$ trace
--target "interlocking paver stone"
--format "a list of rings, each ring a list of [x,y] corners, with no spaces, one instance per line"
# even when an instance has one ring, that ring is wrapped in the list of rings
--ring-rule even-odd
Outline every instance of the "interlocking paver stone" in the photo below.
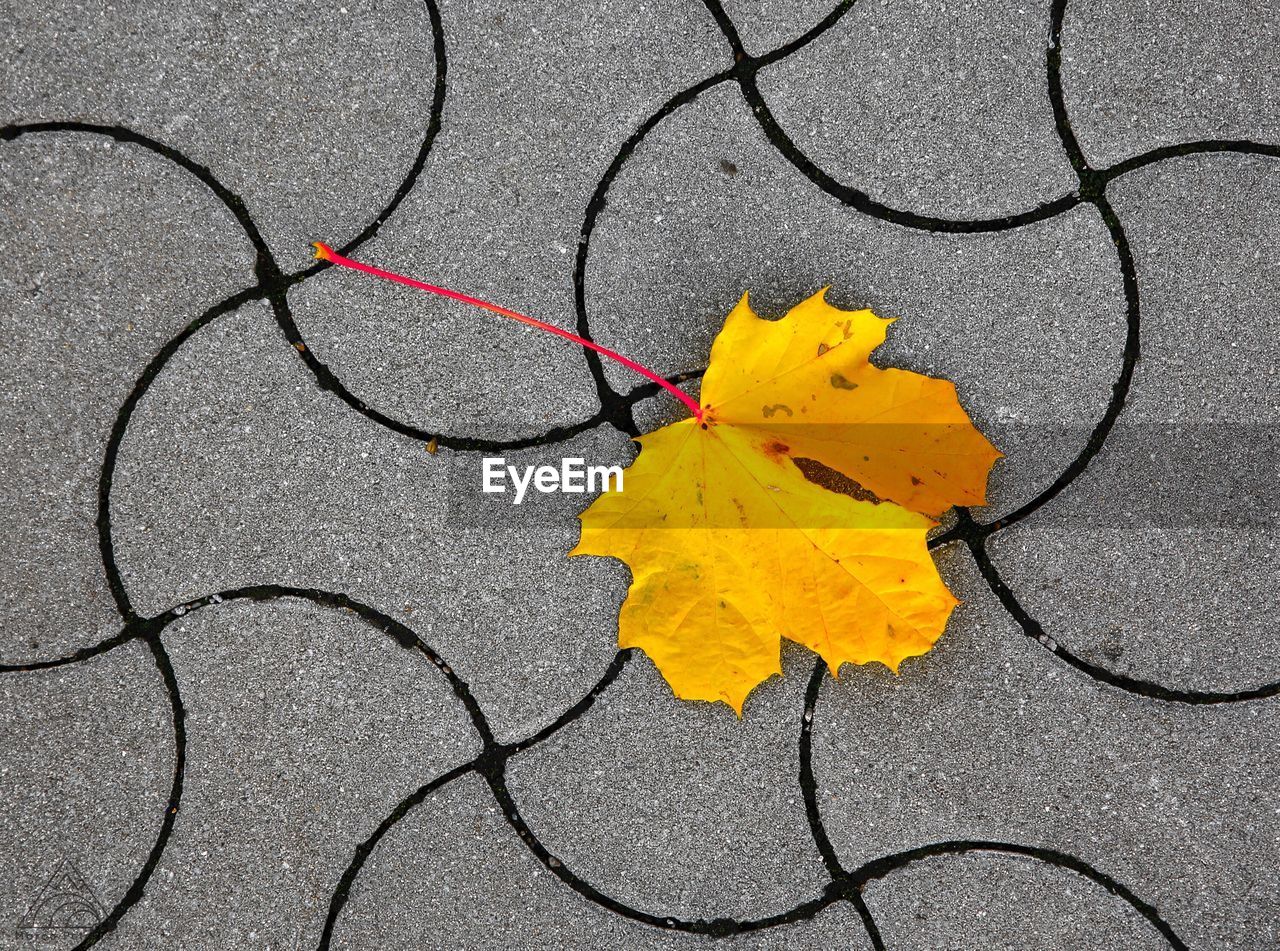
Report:
[[[4,145],[0,173],[0,266],[6,380],[0,417],[5,460],[0,478],[5,528],[0,534],[0,630],[0,657],[8,662],[55,657],[114,634],[120,626],[102,569],[95,523],[102,460],[118,410],[149,361],[165,342],[219,299],[252,279],[249,245],[224,207],[182,170],[137,147],[77,134],[28,136]],[[200,246],[215,252],[206,261],[191,251]],[[170,278],[156,282],[157,268]]]
[[[501,736],[515,740],[545,725],[590,688],[613,658],[616,611],[628,580],[615,561],[563,557],[577,538],[575,512],[587,503],[584,495],[535,496],[514,507],[511,495],[481,497],[480,453],[426,452],[422,443],[387,432],[320,391],[280,336],[264,305],[254,305],[202,330],[164,371],[147,394],[120,454],[114,506],[120,569],[141,610],[151,613],[223,590],[259,582],[343,592],[391,614],[426,638],[470,683]],[[541,464],[571,454],[597,465],[625,463],[633,453],[625,437],[606,427],[563,444],[502,455],[510,465]]]
[[[479,780],[470,777],[434,794],[393,831],[373,859],[335,929],[334,948],[453,948],[461,946],[479,949],[545,948],[626,948],[630,949],[727,947],[733,949],[800,948],[836,945],[862,951],[869,946],[856,914],[845,902],[831,907],[812,919],[779,929],[717,940],[657,929],[602,910],[570,889],[535,859],[512,833]]]
[[[610,894],[644,911],[685,917],[757,917],[783,912],[821,893],[826,881],[821,859],[810,839],[803,801],[794,779],[799,771],[796,742],[812,655],[798,648],[786,651],[785,679],[775,678],[750,698],[743,723],[723,704],[701,708],[693,717],[672,702],[670,690],[648,659],[637,657],[589,714],[544,744],[515,759],[507,782],[524,818],[543,844],[570,868]]]
[[[391,433],[346,410],[336,398],[322,393],[280,335],[265,304],[252,304],[200,330],[162,372],[140,404],[120,454],[113,501],[119,564],[127,586],[147,614],[228,588],[260,582],[344,590],[356,596],[383,581],[403,592],[382,607],[393,610],[422,603],[410,583],[426,586],[431,564],[427,541],[444,518],[442,467],[416,442]],[[389,539],[399,540],[394,552],[380,543]]]
[[[1155,951],[1169,947],[1165,939],[1121,899],[1109,894],[1103,886],[1082,879],[1074,873],[1022,856],[969,855],[937,857],[905,868],[889,882],[876,883],[867,889],[867,900],[887,945],[902,951],[930,951],[941,948],[980,948],[990,951]]]
[[[0,814],[0,899],[6,912],[0,948],[26,948],[39,939],[42,947],[72,947],[80,935],[30,935],[19,931],[23,921],[39,904],[46,885],[64,860],[72,864],[104,912],[122,898],[152,849],[168,803],[173,777],[174,739],[171,710],[152,653],[142,644],[133,644],[75,666],[5,678],[0,687],[0,786],[4,791],[4,807]]]
[[[1017,627],[986,588],[964,551],[952,550],[941,558],[945,578],[965,603],[933,653],[905,665],[898,679],[880,668],[859,668],[824,684],[814,717],[814,770],[823,822],[844,864],[851,869],[879,856],[942,841],[981,840],[1059,850],[1081,858],[1151,903],[1190,947],[1264,948],[1280,939],[1280,898],[1271,886],[1280,818],[1273,794],[1280,772],[1272,747],[1258,739],[1276,734],[1280,713],[1272,703],[1207,706],[1163,705],[1099,686],[1064,665]],[[1123,903],[1090,903],[1090,913],[1112,917],[1121,936],[1134,912]],[[883,880],[887,888],[897,884],[893,871]],[[1081,889],[1094,887],[1077,875]]]
[[[345,0],[341,3],[261,5],[250,0],[184,5],[158,0],[113,4],[91,10],[61,2],[16,6],[0,27],[6,58],[2,119],[6,122],[76,120],[127,127],[177,149],[211,170],[223,184],[244,198],[261,231],[287,270],[305,265],[311,239],[353,237],[388,203],[413,163],[428,126],[435,80],[432,29],[423,0]]]
[[[1076,182],[1056,134],[1044,75],[1047,0],[1034,3],[861,3],[833,29],[803,51],[763,70],[759,87],[780,125],[804,152],[828,174],[894,208],[952,218],[987,218],[1020,212],[1074,190]]]
[[[1090,469],[1057,500],[992,542],[993,559],[1021,602],[1049,635],[1096,664],[1128,675],[1184,688],[1233,692],[1280,678],[1280,626],[1274,615],[1275,515],[1280,506],[1275,425],[1280,418],[1280,347],[1271,322],[1280,302],[1280,273],[1272,251],[1280,240],[1280,167],[1273,158],[1203,154],[1174,160],[1159,170],[1143,169],[1116,183],[1114,200],[1132,241],[1143,300],[1142,349],[1123,422]]]
[[[174,663],[186,713],[187,760],[182,807],[152,889],[122,926],[117,947],[309,947],[317,941],[333,889],[359,843],[370,835],[384,814],[423,783],[473,754],[478,748],[460,704],[430,660],[352,616],[292,599],[268,604],[228,603],[207,607],[171,625],[164,636]]]
[[[1203,139],[1237,139],[1280,143],[1280,94],[1273,79],[1280,68],[1280,9],[1265,0],[1226,0],[1209,5],[1199,0],[1144,0],[1115,4],[1099,0],[1071,1],[1064,22],[1063,87],[1074,128],[1089,159],[1100,166],[1114,163],[1149,149]]]

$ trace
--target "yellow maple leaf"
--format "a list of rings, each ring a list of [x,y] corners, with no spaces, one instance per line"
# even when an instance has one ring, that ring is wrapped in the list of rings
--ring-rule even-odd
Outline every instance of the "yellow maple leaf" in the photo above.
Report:
[[[743,297],[715,340],[699,403],[652,370],[596,342],[497,304],[348,258],[318,241],[315,255],[329,264],[460,301],[576,343],[643,375],[686,404],[696,415],[641,438],[642,450],[621,487],[600,496],[582,516],[581,542],[569,553],[618,557],[630,566],[633,580],[619,618],[619,644],[646,650],[680,698],[726,702],[739,713],[750,690],[779,670],[780,637],[803,643],[822,656],[834,674],[844,662],[883,662],[895,670],[904,658],[925,653],[939,637],[956,602],[938,576],[925,543],[932,519],[953,505],[983,504],[988,469],[1000,455],[972,425],[949,382],[869,364],[870,353],[884,341],[888,323],[868,311],[845,312],[827,305],[823,290],[776,321],[760,320]],[[827,490],[799,462],[845,480],[840,492]]]
[[[983,504],[988,469],[1000,455],[969,421],[951,383],[902,370],[877,368],[868,361],[890,324],[867,310],[844,312],[826,303],[823,290],[775,322],[757,318],[744,295],[717,336],[702,386],[701,417],[683,420],[640,438],[641,452],[625,474],[624,489],[605,492],[581,516],[581,539],[570,555],[612,556],[629,565],[633,579],[619,617],[619,645],[644,649],[680,698],[726,702],[740,714],[749,691],[779,670],[780,637],[802,643],[822,656],[834,674],[844,662],[882,662],[895,670],[903,659],[929,651],[957,603],[938,575],[925,541],[933,518],[953,505]],[[794,460],[813,459],[855,483],[846,495],[810,482]]]

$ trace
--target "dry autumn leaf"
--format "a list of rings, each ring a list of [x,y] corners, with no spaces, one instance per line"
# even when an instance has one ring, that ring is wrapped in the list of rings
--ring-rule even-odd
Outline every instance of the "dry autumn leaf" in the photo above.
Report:
[[[884,341],[888,323],[868,311],[845,312],[828,305],[821,291],[775,322],[757,318],[744,295],[717,337],[702,385],[700,417],[683,420],[640,438],[641,452],[626,474],[623,490],[604,493],[582,516],[581,541],[569,554],[619,557],[634,576],[619,618],[619,646],[643,648],[680,698],[726,702],[739,713],[751,689],[780,670],[780,636],[800,643],[820,654],[835,674],[842,663],[881,661],[895,670],[903,659],[926,653],[941,634],[956,602],[939,577],[925,542],[932,518],[954,505],[982,504],[988,471],[1000,453],[971,425],[950,382],[870,364],[870,353]],[[794,460],[813,459],[855,483],[850,494],[835,493],[808,480]]]
[[[780,640],[783,636],[819,652],[834,674],[844,662],[882,662],[896,671],[901,660],[929,651],[957,603],[938,576],[925,542],[933,518],[952,506],[984,503],[988,471],[1000,454],[973,426],[949,382],[869,363],[870,354],[884,341],[888,323],[867,310],[844,312],[825,303],[825,289],[775,322],[758,319],[743,296],[715,340],[699,403],[652,370],[598,343],[496,304],[347,258],[319,241],[315,256],[331,264],[463,302],[574,342],[647,377],[687,405],[695,416],[639,438],[643,451],[629,468],[624,490],[605,492],[581,517],[581,540],[569,554],[611,556],[628,563],[634,577],[619,618],[619,645],[644,649],[680,698],[726,702],[739,713],[751,689],[780,670]],[[808,478],[814,465],[844,484],[838,493]]]

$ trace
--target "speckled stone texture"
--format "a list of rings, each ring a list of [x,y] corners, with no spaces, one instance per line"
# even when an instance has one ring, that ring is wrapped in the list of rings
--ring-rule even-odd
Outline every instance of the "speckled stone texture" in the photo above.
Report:
[[[910,951],[1280,950],[1280,652],[1273,527],[1280,514],[1280,110],[1280,19],[1268,1],[855,2],[356,0],[317,5],[149,1],[122,5],[19,4],[0,22],[0,374],[0,948],[903,949]],[[877,665],[830,674],[795,645],[738,719],[724,707],[679,703],[643,653],[617,650],[617,615],[630,573],[612,559],[565,558],[590,495],[507,496],[479,492],[486,457],[517,465],[630,462],[634,436],[683,417],[682,404],[582,348],[462,305],[315,263],[313,239],[355,258],[511,306],[642,360],[696,394],[715,331],[743,291],[769,317],[829,284],[831,301],[897,318],[875,361],[953,379],[967,412],[1001,449],[985,508],[947,513],[932,536],[939,571],[962,602],[935,649],[893,674]]]

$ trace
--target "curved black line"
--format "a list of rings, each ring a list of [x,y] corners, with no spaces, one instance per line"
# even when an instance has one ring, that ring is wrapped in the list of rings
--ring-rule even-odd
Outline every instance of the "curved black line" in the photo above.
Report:
[[[224,299],[203,313],[167,342],[147,364],[119,409],[105,447],[98,488],[96,525],[101,559],[110,589],[119,611],[128,624],[137,618],[116,561],[111,516],[111,496],[118,456],[134,411],[166,364],[194,334],[217,318],[235,310],[247,302],[256,298],[256,289],[251,288]]]
[[[180,604],[152,618],[138,622],[139,631],[129,632],[129,640],[139,636],[145,638],[161,671],[172,706],[176,748],[174,781],[160,832],[141,871],[119,903],[79,944],[76,950],[88,948],[116,927],[125,913],[144,896],[146,886],[169,841],[182,796],[186,746],[185,717],[176,676],[160,635],[170,624],[201,608],[238,600],[265,602],[292,597],[331,609],[352,612],[366,624],[392,637],[399,645],[424,655],[440,670],[467,711],[482,744],[488,747],[495,743],[486,718],[467,685],[433,649],[405,625],[377,609],[344,594],[285,585],[263,584],[231,589]],[[474,761],[454,768],[426,785],[397,806],[367,841],[357,848],[355,857],[341,878],[331,901],[321,946],[326,948],[333,923],[346,901],[349,887],[380,838],[430,792],[476,767]]]
[[[887,951],[883,938],[861,891],[854,888],[850,897],[850,901],[854,906],[865,929],[872,946],[873,951]]]
[[[260,288],[274,281],[279,273],[272,255],[242,199],[219,181],[207,167],[196,162],[171,146],[125,127],[74,121],[47,121],[6,126],[0,130],[0,141],[12,141],[27,134],[66,133],[98,135],[123,143],[139,146],[179,166],[200,181],[230,212],[249,240],[255,255],[254,271],[260,284],[236,293],[214,305],[165,344],[146,366],[119,410],[108,439],[100,472],[95,522],[101,559],[108,586],[118,611],[128,625],[137,619],[115,561],[110,514],[110,497],[117,454],[134,409],[162,368],[187,339],[215,318],[265,294]]]
[[[735,63],[739,63],[750,58],[735,24],[724,9],[721,0],[703,0],[704,5],[728,43]]]
[[[1261,143],[1248,140],[1198,140],[1156,148],[1096,171],[1096,175],[1107,183],[1138,169],[1171,158],[1190,156],[1200,154],[1231,153],[1280,157],[1280,144]]]
[[[0,141],[12,141],[26,134],[44,132],[79,132],[103,135],[122,142],[139,145],[173,162],[197,177],[227,206],[245,231],[257,253],[270,256],[270,252],[243,200],[219,182],[208,167],[194,161],[175,148],[124,126],[67,120],[52,120],[27,123],[16,123],[0,128]],[[357,234],[340,245],[337,252],[348,255],[375,236],[413,190],[420,176],[441,128],[446,95],[447,58],[443,24],[436,0],[423,0],[432,30],[435,73],[432,98],[426,129],[413,161],[388,202]],[[328,261],[318,261],[306,268],[285,276],[277,270],[271,275],[260,275],[262,285],[266,288],[281,280],[287,284],[298,283],[332,266]]]
[[[607,423],[629,436],[640,435],[631,416],[631,407],[642,395],[616,393],[605,378],[599,354],[587,347],[581,348],[596,388],[600,407],[595,414],[577,423],[553,428],[538,435],[496,440],[439,433],[393,418],[372,407],[348,389],[330,367],[312,352],[295,321],[287,297],[287,287],[332,266],[327,262],[319,262],[305,270],[282,278],[274,285],[285,289],[269,295],[278,326],[323,390],[333,393],[356,412],[403,436],[457,451],[506,451],[544,446],[564,441]],[[686,101],[692,101],[702,91],[729,78],[729,70],[700,82],[673,97],[626,140],[591,197],[582,228],[574,269],[575,301],[578,335],[592,339],[586,315],[584,275],[589,240],[596,218],[604,206],[607,189],[631,152],[655,125]],[[444,106],[446,63],[446,47],[443,26],[434,0],[427,0],[435,39],[436,93],[427,135],[410,175],[401,186],[393,202],[363,234],[338,250],[345,255],[372,236],[413,187],[441,126]]]
[[[585,275],[589,256],[590,242],[600,214],[604,210],[609,189],[627,161],[644,139],[655,127],[681,107],[695,101],[703,92],[731,79],[732,69],[709,76],[669,98],[628,136],[598,182],[588,202],[581,228],[573,272],[574,302],[576,313],[576,333],[584,339],[593,340],[586,304]],[[604,414],[618,408],[620,397],[607,381],[599,354],[584,346],[582,350],[596,387]],[[638,435],[627,407],[622,429],[630,435]]]
[[[822,681],[825,673],[825,662],[820,658],[816,661],[806,689],[799,741],[799,783],[804,801],[807,820],[814,843],[832,880],[842,878],[846,873],[826,831],[817,799],[817,785],[812,766],[812,729]]]
[[[382,821],[370,836],[356,847],[352,858],[340,877],[331,897],[318,948],[323,951],[330,947],[336,923],[350,896],[350,890],[368,858],[389,831],[432,793],[444,787],[453,781],[475,770],[477,763],[473,760],[453,768],[425,784],[401,801]]]
[[[757,83],[758,71],[782,57],[771,55],[755,58],[746,57],[732,21],[724,12],[719,0],[704,0],[739,60],[734,76],[751,111],[765,136],[780,154],[816,186],[839,201],[871,217],[907,228],[945,233],[989,233],[1014,229],[1051,218],[1077,205],[1083,200],[1079,192],[1071,192],[1020,213],[984,219],[955,219],[920,214],[886,205],[861,190],[838,181],[813,162],[786,132],[773,115]],[[1053,38],[1061,28],[1061,13],[1059,9],[1056,26],[1052,27],[1049,55],[1050,96],[1060,137],[1069,156],[1079,153],[1061,104],[1060,88],[1055,100],[1054,89],[1060,85],[1057,74],[1058,67]],[[785,55],[789,55],[833,25],[852,8],[854,0],[838,6],[816,29],[802,37],[803,42],[787,45]],[[1066,0],[1055,0],[1064,10]]]
[[[349,390],[327,364],[318,358],[306,343],[293,317],[285,292],[277,291],[269,296],[276,322],[283,335],[312,374],[321,390],[332,393],[354,411],[381,426],[405,437],[424,442],[434,442],[439,446],[456,451],[505,451],[544,446],[571,439],[612,419],[615,414],[602,409],[585,420],[570,425],[555,427],[537,435],[504,439],[492,439],[444,434],[393,418],[373,407]]]
[[[888,206],[872,198],[865,192],[837,181],[810,159],[788,135],[772,114],[758,87],[754,73],[741,72],[736,77],[752,113],[770,143],[802,174],[823,191],[847,206],[876,219],[911,229],[942,233],[977,234],[1012,230],[1052,218],[1080,204],[1083,199],[1076,191],[1060,196],[1023,212],[984,219],[953,219],[921,214]]]
[[[567,709],[550,724],[524,739],[499,746],[503,756],[510,756],[522,752],[544,741],[585,714],[594,704],[597,699],[609,688],[620,674],[633,654],[633,649],[619,649],[599,680],[585,695]]]
[[[1127,237],[1119,220],[1105,196],[1098,196],[1094,201],[1115,246],[1123,280],[1123,290],[1126,303],[1126,332],[1120,370],[1112,386],[1112,394],[1105,411],[1094,427],[1088,439],[1078,455],[1047,488],[1012,512],[980,527],[980,534],[988,535],[1022,520],[1050,501],[1081,475],[1102,448],[1125,406],[1129,390],[1140,354],[1141,338],[1140,333],[1141,323],[1140,300],[1135,264]]]
[[[159,628],[153,628],[144,636],[161,674],[171,706],[175,748],[174,771],[170,793],[157,837],[139,873],[115,907],[76,946],[76,951],[81,951],[97,943],[101,938],[115,929],[125,914],[144,896],[146,887],[168,844],[179,809],[183,790],[186,756],[185,712],[175,672],[170,659],[159,636]]]
[[[626,162],[653,129],[680,108],[691,103],[707,90],[737,77],[743,69],[753,69],[778,60],[808,45],[832,27],[851,9],[856,0],[843,0],[826,16],[802,35],[774,50],[759,57],[752,57],[747,54],[735,27],[718,0],[703,1],[729,43],[735,59],[735,65],[703,79],[672,96],[640,124],[624,142],[598,182],[588,202],[580,232],[573,273],[576,334],[594,342],[586,302],[585,278],[590,252],[590,243],[600,215],[607,203],[607,194]],[[609,422],[629,436],[639,435],[628,403],[608,384],[599,354],[584,346],[583,352],[597,389],[603,413]]]
[[[467,684],[453,669],[438,652],[420,638],[411,628],[377,608],[342,593],[290,585],[272,584],[254,584],[222,591],[185,602],[158,615],[150,621],[162,629],[174,621],[202,608],[238,600],[265,602],[289,598],[303,600],[326,608],[353,613],[367,625],[391,637],[401,647],[417,652],[427,658],[443,675],[468,714],[481,742],[486,745],[494,744],[493,735],[486,717]]]
[[[631,650],[619,650],[602,676],[590,690],[551,724],[529,737],[507,744],[498,743],[491,735],[481,737],[484,748],[478,757],[443,774],[422,787],[399,804],[385,817],[371,836],[356,848],[355,854],[335,887],[322,933],[320,949],[328,949],[337,919],[348,899],[350,890],[367,860],[383,837],[431,793],[455,779],[472,771],[491,774],[500,773],[509,758],[544,741],[586,713],[602,693],[612,685],[632,654]]]
[[[118,455],[134,410],[165,365],[191,336],[220,316],[232,311],[259,296],[257,288],[249,288],[222,300],[208,309],[167,342],[146,365],[118,410],[105,446],[96,499],[95,525],[101,562],[107,585],[118,611],[125,622],[125,629],[121,633],[57,659],[0,664],[0,671],[47,669],[81,661],[108,651],[139,636],[133,625],[140,620],[133,608],[115,557],[110,501]]]
[[[1032,858],[1076,873],[1100,885],[1109,892],[1125,901],[1154,927],[1175,951],[1187,951],[1187,946],[1153,906],[1140,898],[1124,884],[1075,856],[1051,848],[988,840],[952,840],[934,843],[871,860],[852,873],[851,881],[859,890],[866,885],[910,864],[941,856],[981,852],[1011,854]]]
[[[0,674],[6,673],[25,672],[53,669],[78,663],[109,652],[114,649],[139,638],[145,636],[145,626],[138,623],[129,623],[124,626],[120,632],[104,639],[96,644],[81,648],[68,655],[53,659],[16,663],[0,663]]]
[[[566,440],[605,423],[613,423],[624,429],[630,408],[619,404],[618,397],[605,381],[598,354],[588,348],[582,349],[600,397],[600,409],[586,420],[552,429],[534,436],[495,440],[444,434],[393,418],[374,408],[347,388],[329,366],[318,358],[307,343],[293,316],[287,297],[288,287],[331,267],[330,262],[320,261],[301,271],[280,279],[280,288],[269,297],[277,323],[284,336],[314,376],[321,389],[333,393],[352,409],[374,422],[403,436],[458,451],[505,451],[543,446]],[[436,76],[433,100],[427,130],[415,162],[390,203],[357,237],[339,248],[339,254],[347,255],[373,236],[415,186],[442,126],[447,85],[447,45],[442,21],[436,0],[425,0],[432,26]]]
[[[507,821],[530,852],[554,875],[570,888],[588,900],[626,918],[660,929],[705,935],[718,938],[776,927],[808,919],[840,899],[841,895],[831,890],[816,898],[810,899],[784,912],[762,918],[743,921],[725,918],[691,920],[653,914],[632,907],[604,893],[569,870],[562,861],[547,850],[528,827],[522,818],[505,782],[504,769],[505,763],[500,761],[492,768],[480,768]]]
[[[1210,141],[1177,146],[1142,154],[1099,173],[1088,169],[1082,176],[1082,185],[1088,188],[1092,182],[1099,191],[1089,199],[1097,208],[1114,242],[1123,278],[1126,303],[1126,339],[1121,368],[1108,406],[1079,455],[1046,490],[1008,515],[979,526],[966,539],[989,586],[1026,635],[1071,666],[1094,679],[1127,692],[1167,702],[1198,705],[1242,702],[1280,696],[1280,681],[1234,691],[1209,691],[1172,688],[1150,681],[1119,674],[1077,656],[1048,635],[1017,600],[986,552],[985,539],[1029,516],[1060,493],[1085,470],[1100,450],[1123,410],[1140,354],[1140,298],[1135,264],[1124,228],[1104,192],[1108,182],[1130,171],[1169,157],[1212,152],[1242,152],[1280,156],[1280,147],[1258,146],[1254,143]]]
[[[265,264],[270,258],[270,251],[242,199],[219,181],[208,167],[194,161],[175,148],[146,135],[122,126],[74,121],[54,120],[37,122],[12,124],[0,128],[0,141],[12,141],[29,134],[69,132],[97,135],[144,148],[172,162],[192,175],[210,190],[231,213],[248,238],[257,258],[255,267],[261,282],[265,280]]]
[[[751,58],[755,69],[759,69],[783,59],[813,42],[842,19],[848,13],[852,10],[857,0],[842,0],[832,10],[812,27],[796,38],[767,53]],[[725,35],[732,47],[732,39]],[[713,0],[718,6],[720,0]]]
[[[529,737],[507,744],[499,743],[494,737],[486,716],[467,684],[439,654],[406,625],[374,607],[343,593],[279,584],[256,584],[230,589],[182,603],[156,616],[151,622],[165,626],[197,609],[237,600],[265,602],[288,598],[304,600],[326,608],[354,613],[368,625],[392,637],[400,646],[419,652],[428,658],[446,678],[471,717],[479,738],[490,755],[503,759],[540,743],[588,711],[598,697],[612,685],[632,654],[629,650],[619,650],[595,685],[551,724]]]
[[[1042,626],[1028,613],[1001,577],[985,548],[985,538],[971,538],[968,543],[979,569],[992,591],[1027,636],[1069,665],[1097,681],[1108,684],[1124,691],[1157,700],[1188,705],[1211,705],[1263,699],[1280,695],[1280,681],[1235,691],[1207,691],[1178,689],[1116,673],[1078,657],[1045,632]]]
[[[853,886],[825,828],[818,800],[816,779],[812,765],[812,736],[814,719],[826,668],[825,662],[818,657],[806,688],[799,741],[799,783],[803,797],[810,833],[830,878],[827,894],[835,898],[845,898],[854,906],[874,951],[886,951],[877,925],[859,889]]]
[[[1047,82],[1057,135],[1081,183],[1080,196],[1096,207],[1115,247],[1123,284],[1126,312],[1126,333],[1119,372],[1112,388],[1112,394],[1105,411],[1094,427],[1081,451],[1047,488],[1009,514],[978,527],[978,534],[984,537],[1011,525],[1028,516],[1055,497],[1083,473],[1102,447],[1124,408],[1140,352],[1141,310],[1136,268],[1126,234],[1105,193],[1108,179],[1090,168],[1074,135],[1066,108],[1061,81],[1061,32],[1067,0],[1053,0],[1047,61]]]
[[[1074,171],[1083,184],[1092,171],[1078,143],[1066,108],[1061,75],[1061,35],[1068,0],[1053,0],[1050,10],[1050,26],[1046,59],[1047,90],[1055,125],[1055,130],[1065,153]]]
[[[446,92],[447,54],[442,20],[436,0],[424,0],[432,30],[435,79],[427,126],[417,153],[409,169],[386,206],[354,237],[339,246],[337,252],[346,257],[374,237],[412,191],[416,185],[442,126]],[[291,284],[302,281],[332,266],[329,261],[318,261],[304,269],[286,276],[285,280]]]
[[[636,404],[645,399],[665,394],[667,391],[654,382],[648,382],[637,386],[619,397],[620,403],[633,407]],[[701,379],[705,372],[705,368],[694,370],[677,372],[663,378],[669,383],[676,385],[696,379]]]

